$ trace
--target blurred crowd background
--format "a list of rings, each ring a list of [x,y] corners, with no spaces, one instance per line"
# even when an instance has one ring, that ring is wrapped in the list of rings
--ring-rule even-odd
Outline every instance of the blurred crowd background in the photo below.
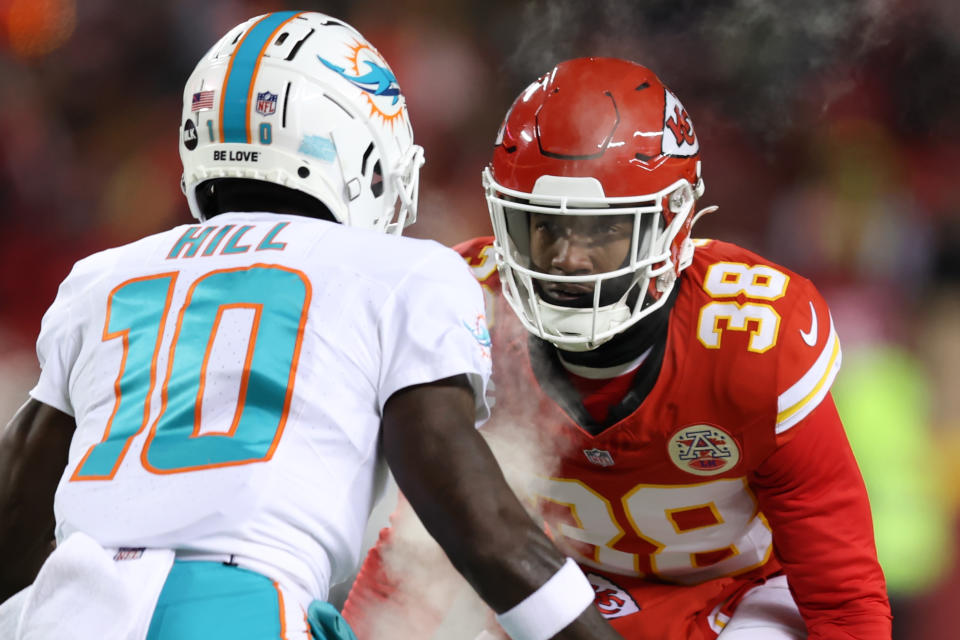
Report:
[[[879,551],[894,606],[896,640],[957,638],[955,611],[960,598],[960,227],[960,7],[954,0],[557,0],[335,0],[316,2],[202,0],[0,0],[0,420],[10,417],[39,373],[33,347],[43,312],[74,261],[92,252],[191,220],[179,189],[178,126],[182,86],[199,56],[227,29],[253,15],[280,9],[315,9],[345,19],[363,32],[388,59],[408,100],[416,140],[426,148],[419,221],[410,234],[451,244],[490,231],[479,179],[501,118],[517,93],[561,59],[587,55],[619,56],[648,65],[681,98],[700,134],[707,192],[701,203],[721,206],[698,224],[695,235],[737,242],[815,280],[830,304],[844,347],[844,363],[834,393],[871,495]]]

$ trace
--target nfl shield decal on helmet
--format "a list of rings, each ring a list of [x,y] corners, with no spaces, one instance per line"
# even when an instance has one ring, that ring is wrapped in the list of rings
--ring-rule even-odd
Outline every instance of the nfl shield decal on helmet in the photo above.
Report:
[[[612,619],[638,612],[640,608],[634,599],[623,589],[606,578],[592,573],[586,573],[595,593],[595,606],[605,618]]]
[[[682,470],[700,476],[709,476],[721,474],[736,466],[740,458],[740,449],[735,439],[722,428],[712,425],[701,424],[682,427],[668,441],[668,454],[675,465]]]
[[[256,111],[263,116],[268,116],[273,115],[276,111],[278,96],[279,95],[268,91],[257,93]]]
[[[594,448],[595,449],[589,449],[583,450],[583,453],[590,462],[596,465],[606,467],[615,465],[611,454],[607,451]]]

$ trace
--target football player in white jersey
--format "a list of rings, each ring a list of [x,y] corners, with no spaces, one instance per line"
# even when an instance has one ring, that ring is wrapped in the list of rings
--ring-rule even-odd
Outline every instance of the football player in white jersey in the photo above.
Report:
[[[256,17],[229,31],[201,60],[185,87],[180,143],[184,191],[196,222],[81,259],[64,282],[43,321],[38,344],[41,378],[0,439],[0,601],[35,581],[23,599],[16,638],[241,639],[350,638],[353,634],[326,599],[330,585],[351,576],[359,559],[365,522],[382,487],[384,459],[430,532],[515,638],[619,638],[590,605],[594,593],[578,566],[557,551],[516,500],[474,424],[488,414],[483,392],[491,369],[482,293],[458,254],[433,242],[398,236],[415,219],[419,168],[423,162],[395,76],[375,48],[350,26],[323,14],[286,11]],[[44,560],[55,532],[57,549]]]

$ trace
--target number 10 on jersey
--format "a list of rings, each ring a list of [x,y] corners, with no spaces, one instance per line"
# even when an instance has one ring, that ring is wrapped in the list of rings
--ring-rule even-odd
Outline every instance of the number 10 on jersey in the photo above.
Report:
[[[204,274],[192,283],[179,310],[160,391],[161,406],[139,455],[143,467],[156,474],[176,473],[270,460],[283,432],[289,408],[311,292],[310,283],[302,272],[275,265],[260,264],[242,268],[219,270]],[[71,481],[113,479],[134,438],[146,428],[152,414],[150,405],[158,379],[157,365],[178,273],[172,272],[128,280],[109,293],[102,341],[122,340],[123,353],[114,387],[115,403],[101,441],[89,448],[71,477]],[[229,336],[231,353],[241,353],[242,369],[232,422],[221,430],[200,433],[201,412],[211,355],[225,313],[240,309],[253,316],[249,336],[244,345],[237,345],[237,336]]]

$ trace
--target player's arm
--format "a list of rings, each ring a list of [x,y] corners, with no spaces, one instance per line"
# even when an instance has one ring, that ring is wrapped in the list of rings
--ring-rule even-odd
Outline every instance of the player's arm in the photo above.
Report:
[[[0,434],[0,602],[32,583],[49,552],[54,533],[54,518],[53,503],[55,491],[68,460],[69,447],[76,425],[73,417],[31,397]]]
[[[870,508],[864,484],[831,396],[827,395],[812,412],[792,428],[792,438],[773,453],[751,476],[750,481],[773,532],[774,545],[807,626],[810,640],[845,638],[852,640],[882,640],[891,638],[890,614],[883,575],[876,556]]]
[[[397,483],[423,523],[465,578],[498,615],[520,611],[523,618],[538,617],[545,629],[559,619],[571,622],[557,635],[515,635],[526,638],[620,638],[592,606],[593,591],[582,575],[571,574],[564,558],[531,519],[508,486],[490,449],[474,428],[475,400],[467,376],[457,376],[439,381],[404,388],[390,396],[383,409],[383,448]],[[537,610],[534,600],[544,602]]]

